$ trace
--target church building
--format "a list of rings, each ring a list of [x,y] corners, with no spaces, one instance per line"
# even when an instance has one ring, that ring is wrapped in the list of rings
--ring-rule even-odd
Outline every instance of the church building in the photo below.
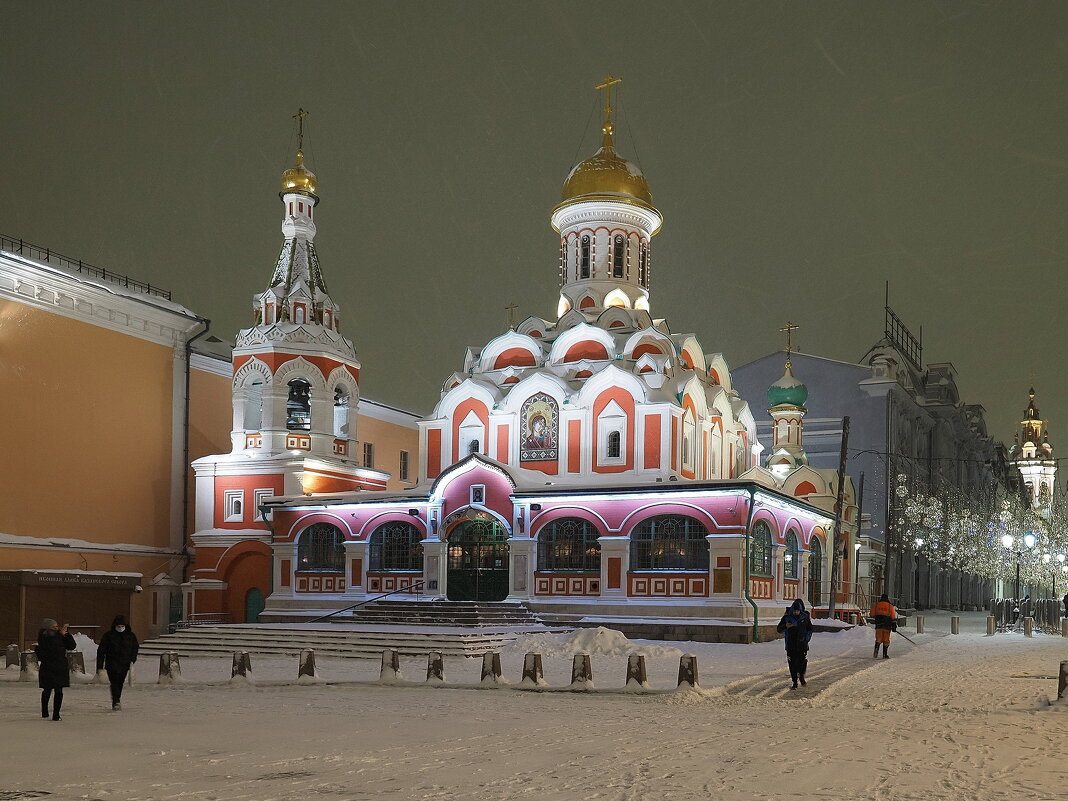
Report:
[[[295,621],[388,593],[463,601],[521,601],[550,619],[597,618],[632,623],[649,618],[723,624],[697,637],[747,641],[768,636],[785,605],[795,598],[809,599],[812,576],[826,577],[832,515],[791,492],[812,482],[781,483],[752,473],[762,454],[751,409],[735,390],[723,355],[707,351],[692,333],[676,333],[651,311],[652,241],[664,223],[642,171],[615,151],[611,91],[618,78],[601,83],[604,110],[601,148],[571,170],[550,219],[559,239],[557,319],[529,317],[481,347],[467,349],[460,369],[444,379],[435,409],[420,422],[419,485],[403,492],[379,491],[386,476],[350,467],[341,398],[356,398],[359,365],[334,325],[338,312],[325,290],[311,244],[315,188],[298,159],[294,186],[284,191],[286,243],[271,287],[256,300],[258,325],[242,333],[235,359],[235,420],[235,454],[195,464],[216,509],[227,490],[218,477],[233,470],[233,485],[254,492],[251,464],[290,465],[282,483],[244,501],[268,513],[269,527],[256,538],[262,564],[270,563],[272,589],[262,619]],[[241,534],[197,534],[198,561],[209,540],[233,548]],[[295,415],[310,415],[312,428],[304,434],[288,425]],[[333,429],[314,422],[330,411],[329,394],[335,399]],[[197,609],[210,585],[194,580]],[[312,386],[310,406],[293,381]]]

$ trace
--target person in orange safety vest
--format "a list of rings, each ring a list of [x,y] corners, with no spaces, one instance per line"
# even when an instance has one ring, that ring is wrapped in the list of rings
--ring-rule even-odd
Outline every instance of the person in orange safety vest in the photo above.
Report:
[[[891,632],[897,630],[897,615],[896,608],[889,602],[887,594],[883,593],[876,604],[872,607],[870,615],[875,620],[875,629],[876,639],[872,658],[878,658],[879,645],[882,645],[883,659],[889,659],[888,650]]]

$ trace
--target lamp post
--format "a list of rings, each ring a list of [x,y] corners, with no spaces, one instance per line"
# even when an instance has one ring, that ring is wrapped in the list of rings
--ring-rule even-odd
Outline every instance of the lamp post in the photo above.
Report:
[[[859,570],[859,564],[861,544],[860,542],[854,542],[855,562],[854,574],[855,592],[855,602],[859,608],[860,577]]]
[[[1014,550],[1014,545],[1016,545],[1016,541],[1012,534],[1004,534],[1001,540],[1004,547],[1010,551],[1014,551],[1016,558],[1015,583],[1014,586],[1014,600],[1018,600],[1019,596],[1021,559],[1023,551],[1018,549]],[[1031,533],[1027,533],[1022,537],[1021,544],[1029,550],[1033,547],[1036,541],[1035,535]]]

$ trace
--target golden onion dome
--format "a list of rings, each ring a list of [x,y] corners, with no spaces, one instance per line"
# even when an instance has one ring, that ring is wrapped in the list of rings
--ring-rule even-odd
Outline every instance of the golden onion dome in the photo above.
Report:
[[[602,146],[593,156],[581,162],[572,169],[564,183],[562,194],[562,204],[586,198],[619,199],[652,208],[652,197],[644,175],[636,165],[624,159],[616,151],[613,144],[611,121],[606,121]]]
[[[298,150],[295,165],[282,174],[282,193],[293,192],[315,196],[317,188],[317,177],[303,165],[304,157],[302,150]]]

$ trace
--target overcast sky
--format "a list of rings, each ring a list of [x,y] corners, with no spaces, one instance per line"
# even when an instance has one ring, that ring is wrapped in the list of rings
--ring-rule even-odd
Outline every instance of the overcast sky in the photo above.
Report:
[[[609,71],[624,78],[616,142],[623,155],[640,163],[666,223],[653,243],[652,312],[737,366],[783,346],[777,329],[792,319],[805,352],[855,362],[882,335],[884,282],[891,282],[891,304],[916,334],[922,325],[925,360],[955,364],[964,402],[984,404],[993,435],[1010,441],[1032,374],[1054,446],[1068,447],[1068,380],[1062,355],[1066,290],[1068,2],[498,2],[486,3],[66,3],[2,2],[0,95],[6,187],[0,197],[0,231],[169,289],[226,340],[251,323],[250,296],[266,287],[281,244],[279,176],[294,160],[296,108],[307,108],[306,160],[320,180],[316,243],[329,288],[362,361],[362,394],[423,413],[432,408],[446,375],[461,368],[465,346],[480,346],[507,327],[506,304],[555,320],[558,241],[548,221],[569,168],[597,147],[594,86]]]

